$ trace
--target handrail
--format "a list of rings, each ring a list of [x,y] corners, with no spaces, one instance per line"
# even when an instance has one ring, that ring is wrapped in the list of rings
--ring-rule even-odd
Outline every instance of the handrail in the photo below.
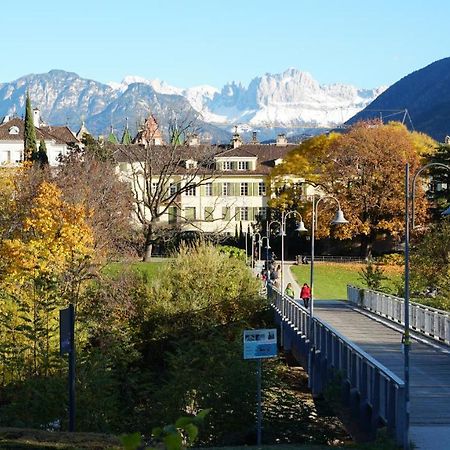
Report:
[[[356,353],[363,358],[367,360],[374,366],[375,366],[388,377],[395,381],[399,386],[403,386],[404,384],[403,380],[401,379],[389,369],[382,364],[349,339],[323,320],[317,317],[313,317],[313,321],[325,327],[348,346]],[[291,304],[309,314],[306,308],[291,298],[283,294],[283,300]],[[281,295],[281,292],[275,287],[271,286],[271,288],[279,294],[277,295]]]
[[[349,285],[347,287],[347,295],[349,302],[369,311],[400,324],[404,325],[404,299],[387,294],[367,289],[362,289]],[[450,313],[442,310],[431,307],[415,302],[411,302],[409,311],[410,319],[410,328],[415,331],[442,343],[450,345]]]
[[[280,324],[283,346],[286,350],[292,350],[293,355],[304,361],[304,367],[308,369],[309,385],[313,393],[321,393],[329,382],[333,380],[331,373],[343,375],[342,383],[348,402],[355,398],[353,393],[358,392],[357,401],[362,414],[370,414],[368,421],[372,424],[377,424],[381,419],[387,426],[389,431],[393,433],[398,443],[402,443],[405,417],[404,404],[405,386],[403,380],[357,345],[320,318],[313,317],[312,322],[308,311],[301,305],[294,300],[282,294],[278,289],[269,285],[268,290],[268,295],[276,314],[276,321]],[[368,411],[366,406],[370,407]]]

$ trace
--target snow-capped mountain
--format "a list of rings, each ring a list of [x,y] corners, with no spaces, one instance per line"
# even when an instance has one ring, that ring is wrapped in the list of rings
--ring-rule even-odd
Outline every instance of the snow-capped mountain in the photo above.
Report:
[[[178,112],[197,117],[198,129],[212,136],[214,141],[228,141],[234,125],[238,124],[249,130],[266,130],[265,136],[290,128],[321,127],[331,127],[344,122],[366,106],[385,89],[359,89],[353,86],[339,84],[321,85],[309,74],[295,69],[289,69],[281,74],[267,74],[253,79],[247,87],[234,82],[227,84],[220,89],[207,85],[185,88],[172,86],[164,81],[128,75],[120,82],[103,83],[82,78],[75,73],[53,70],[45,74],[30,74],[8,83],[0,83],[0,117],[9,114],[24,114],[25,92],[29,91],[33,106],[40,108],[42,117],[50,124],[67,124],[75,131],[79,126],[84,119],[89,130],[95,134],[107,134],[111,125],[120,136],[127,118],[133,132],[149,113],[153,113],[163,126]]]
[[[247,88],[234,82],[227,84],[220,90],[210,86],[201,86],[185,89],[176,88],[160,80],[146,80],[141,77],[128,76],[119,84],[112,85],[122,90],[131,83],[136,82],[148,84],[158,93],[181,95],[186,98],[194,109],[200,113],[205,121],[216,124],[229,125],[245,123],[257,127],[333,127],[344,122],[364,108],[380,94],[384,91],[385,87],[370,89],[359,89],[353,86],[341,84],[321,85],[308,73],[291,68],[280,74],[267,74],[253,79]]]

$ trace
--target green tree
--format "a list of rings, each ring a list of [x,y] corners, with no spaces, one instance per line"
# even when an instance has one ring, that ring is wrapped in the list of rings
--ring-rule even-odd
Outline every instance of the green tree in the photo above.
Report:
[[[40,141],[38,154],[37,156],[37,160],[39,163],[41,167],[46,166],[49,164],[46,145],[46,144],[43,138]]]
[[[413,249],[411,256],[411,289],[414,296],[421,297],[421,301],[436,307],[450,310],[450,219],[447,218],[432,226],[421,242]]]
[[[429,169],[432,177],[431,191],[429,194],[435,203],[433,211],[435,219],[439,219],[441,211],[450,206],[450,171],[437,167],[433,167]],[[434,153],[428,154],[428,162],[444,164],[450,166],[450,144],[440,144]]]
[[[382,282],[387,279],[381,266],[381,265],[373,262],[372,257],[367,260],[366,266],[359,271],[359,275],[361,279],[366,285],[369,289],[376,290],[381,290],[382,286]]]
[[[33,161],[37,160],[37,149],[36,132],[33,119],[33,115],[29,93],[27,90],[26,99],[25,124],[24,127],[24,157],[25,161]]]
[[[112,151],[110,146],[106,145],[99,140],[94,138],[91,134],[84,134],[81,142],[82,142],[85,153],[91,157],[99,161],[104,162],[109,161],[110,163],[113,159]]]

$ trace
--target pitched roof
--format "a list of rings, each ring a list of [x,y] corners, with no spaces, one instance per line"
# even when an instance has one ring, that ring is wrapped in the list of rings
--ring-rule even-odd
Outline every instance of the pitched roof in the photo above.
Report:
[[[244,171],[240,170],[215,171],[216,174],[220,173],[227,176],[240,175],[268,175],[275,165],[275,160],[282,159],[296,146],[289,146],[281,147],[274,144],[260,145],[250,144],[232,150],[240,150],[240,152],[233,152],[229,153],[221,147],[217,146],[210,147],[206,146],[193,147],[189,146],[181,146],[177,147],[180,157],[179,159],[185,161],[189,159],[199,161],[206,161],[207,157],[238,156],[252,156],[257,158],[255,170]],[[128,163],[133,162],[144,161],[146,157],[146,152],[150,151],[153,157],[158,151],[162,155],[162,159],[173,150],[173,147],[164,145],[160,146],[153,146],[150,150],[146,150],[144,146],[136,144],[125,145],[121,144],[114,145],[107,143],[114,155],[116,162],[124,162]]]
[[[59,144],[64,144],[75,141],[73,135],[67,127],[45,127],[39,128],[35,127],[37,141],[42,139],[47,141],[52,140]],[[24,135],[25,121],[19,118],[13,118],[7,122],[0,124],[0,140],[24,141]],[[10,129],[15,126],[20,131],[16,134],[10,134]],[[70,138],[70,142],[65,140],[64,137]],[[53,129],[50,133],[49,129]],[[63,131],[63,128],[68,129]],[[70,133],[71,138],[69,136]]]
[[[70,129],[66,126],[46,126],[38,128],[45,131],[49,134],[53,136],[66,143],[71,143],[78,142],[78,140]]]

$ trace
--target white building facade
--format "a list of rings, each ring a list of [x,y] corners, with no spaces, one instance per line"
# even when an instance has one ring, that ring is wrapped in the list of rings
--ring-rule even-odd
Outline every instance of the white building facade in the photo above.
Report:
[[[5,116],[0,126],[0,166],[15,166],[21,164],[24,160],[24,134],[25,122],[21,118]],[[37,146],[38,149],[40,140],[44,141],[46,145],[48,159],[51,166],[57,165],[59,156],[66,155],[70,144],[79,142],[67,126],[49,126],[45,125],[41,122],[39,109],[33,109],[33,117],[36,134]]]

